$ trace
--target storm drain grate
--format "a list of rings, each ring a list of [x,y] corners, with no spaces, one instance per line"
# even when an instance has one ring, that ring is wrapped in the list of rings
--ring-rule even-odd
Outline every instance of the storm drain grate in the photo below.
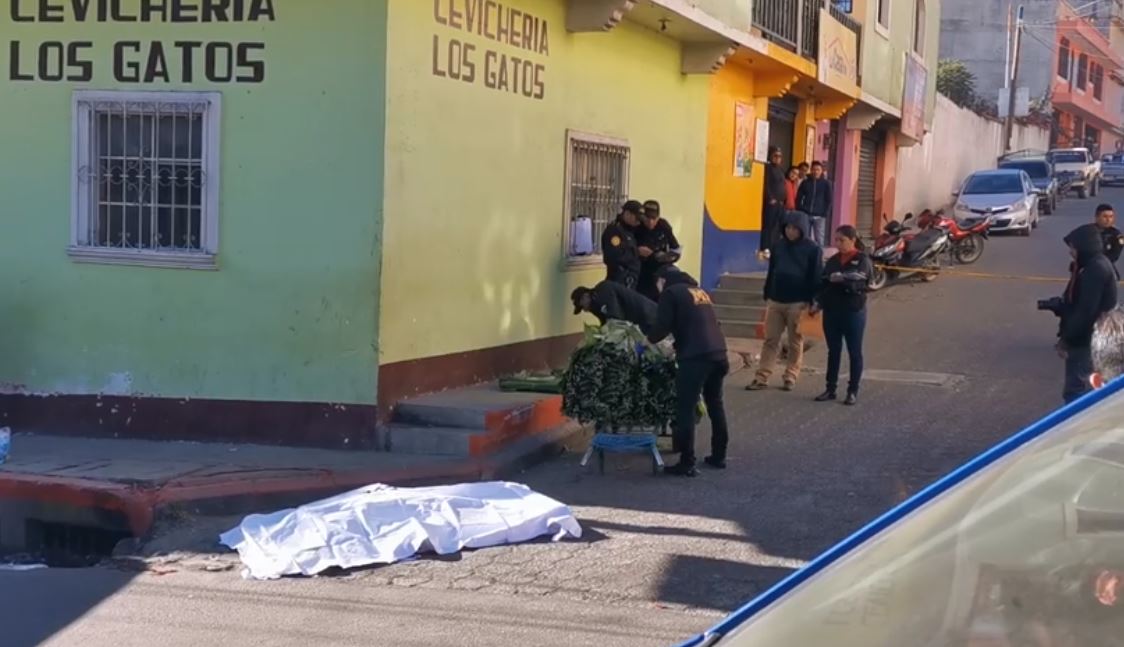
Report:
[[[55,523],[29,519],[26,523],[26,548],[28,552],[39,557],[51,567],[82,567],[95,565],[111,555],[118,542],[131,536],[129,532],[62,523]]]

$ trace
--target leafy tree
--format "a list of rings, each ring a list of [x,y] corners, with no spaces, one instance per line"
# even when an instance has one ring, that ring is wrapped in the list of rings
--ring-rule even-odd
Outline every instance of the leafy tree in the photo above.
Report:
[[[962,61],[951,59],[939,60],[937,75],[937,90],[959,106],[970,109],[976,109],[979,104],[979,98],[976,93],[975,85],[976,81],[975,76]]]

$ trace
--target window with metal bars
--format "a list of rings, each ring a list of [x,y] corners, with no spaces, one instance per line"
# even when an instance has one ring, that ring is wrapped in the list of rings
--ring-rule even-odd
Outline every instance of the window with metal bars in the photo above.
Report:
[[[573,223],[586,217],[591,221],[593,254],[601,255],[601,236],[604,230],[616,217],[623,203],[628,199],[629,183],[630,149],[627,141],[569,131],[568,137],[566,230],[570,236],[574,235]],[[572,245],[567,244],[567,256],[572,259],[579,258]]]
[[[74,98],[75,128],[74,207],[71,256],[84,261],[179,267],[214,267],[218,240],[218,149],[219,97],[217,93],[78,92]]]

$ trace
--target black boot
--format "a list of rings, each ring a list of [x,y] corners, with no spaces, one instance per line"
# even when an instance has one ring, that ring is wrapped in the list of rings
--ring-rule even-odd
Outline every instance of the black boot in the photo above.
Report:
[[[716,456],[708,456],[704,458],[704,463],[708,466],[717,469],[726,469],[726,463],[725,459],[714,457]]]
[[[843,403],[848,406],[852,406],[856,405],[858,400],[858,396],[856,392],[848,392],[848,393]]]
[[[838,398],[835,389],[827,389],[827,390],[815,398],[815,402],[823,402],[834,401]]]
[[[681,461],[674,465],[665,466],[663,472],[665,475],[689,477],[695,477],[699,475],[699,473],[693,463],[685,463]]]

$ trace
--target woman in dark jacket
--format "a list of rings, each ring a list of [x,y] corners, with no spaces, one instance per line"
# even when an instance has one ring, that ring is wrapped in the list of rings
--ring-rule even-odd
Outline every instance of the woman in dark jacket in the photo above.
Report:
[[[823,325],[828,351],[826,391],[815,399],[820,402],[836,400],[842,352],[845,342],[849,353],[850,376],[845,404],[856,405],[863,366],[862,345],[866,322],[866,299],[867,285],[872,272],[872,264],[854,227],[847,225],[836,229],[835,240],[839,252],[826,262],[823,270],[821,287],[814,307],[823,311]]]

